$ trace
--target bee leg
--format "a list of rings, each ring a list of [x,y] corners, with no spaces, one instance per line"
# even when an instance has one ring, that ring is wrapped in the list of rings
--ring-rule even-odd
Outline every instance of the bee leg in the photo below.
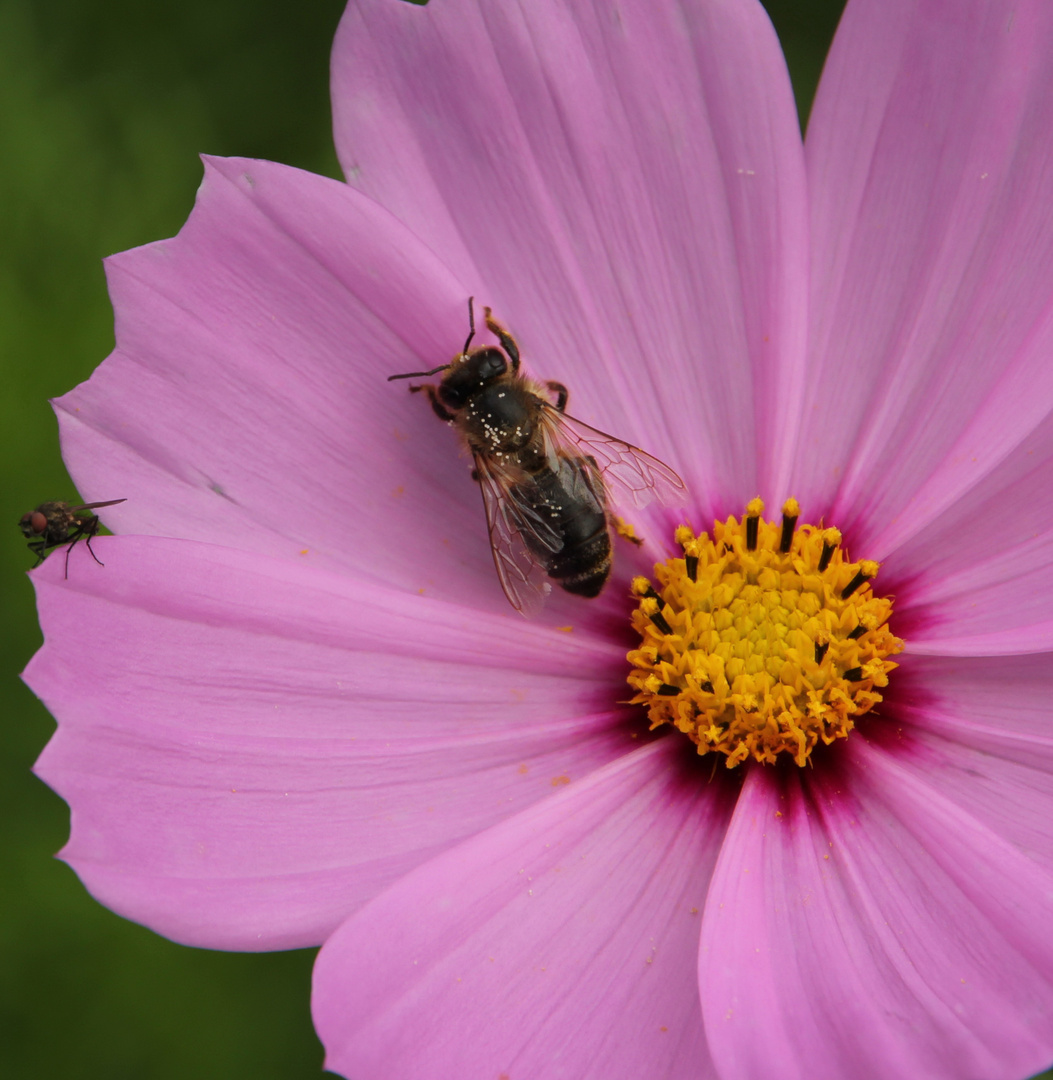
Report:
[[[445,422],[452,422],[455,418],[454,414],[448,411],[438,399],[435,387],[429,384],[425,384],[418,386],[410,386],[410,392],[424,392],[427,396],[433,410],[438,417]]]
[[[637,535],[633,526],[617,515],[609,514],[608,516],[610,525],[616,534],[639,548],[644,544],[644,540]]]
[[[569,396],[569,392],[563,384],[553,381],[549,381],[545,384],[551,392],[557,395],[556,409],[561,413],[565,411]]]
[[[29,542],[28,546],[35,556],[36,560],[34,567],[38,566],[44,561],[45,555],[45,549],[46,545],[44,540]]]
[[[499,340],[504,350],[510,358],[513,373],[518,372],[520,364],[520,357],[517,343],[508,330],[493,318],[489,307],[485,307],[484,312],[487,327]]]

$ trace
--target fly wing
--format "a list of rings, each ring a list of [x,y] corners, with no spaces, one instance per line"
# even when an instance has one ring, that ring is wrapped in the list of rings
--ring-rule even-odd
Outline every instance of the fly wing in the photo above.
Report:
[[[635,446],[598,430],[546,403],[543,412],[547,433],[557,447],[561,446],[572,456],[583,456],[594,461],[614,501],[640,508],[655,500],[669,506],[680,506],[687,502],[687,489],[685,483],[671,467]]]
[[[547,521],[536,511],[537,502],[531,500],[532,480],[522,475],[514,476],[476,456],[476,475],[482,491],[492,554],[501,586],[511,605],[526,616],[533,616],[541,609],[551,589],[545,565],[540,561],[538,550],[555,553],[563,547],[563,540]]]
[[[87,510],[92,510],[122,503],[127,500],[124,498],[118,499],[71,506],[70,509],[74,513]]]

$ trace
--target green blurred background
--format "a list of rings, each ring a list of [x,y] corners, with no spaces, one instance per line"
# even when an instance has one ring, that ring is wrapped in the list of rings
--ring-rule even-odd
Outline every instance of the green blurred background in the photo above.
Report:
[[[3,714],[0,785],[4,866],[0,885],[0,1076],[12,1080],[47,1077],[143,1080],[311,1078],[320,1076],[322,1052],[311,1027],[308,1002],[313,951],[258,955],[211,953],[174,945],[105,911],[85,893],[70,870],[51,857],[68,835],[68,809],[28,771],[53,729],[53,721],[17,677],[40,642],[30,585],[22,572],[32,561],[15,522],[43,499],[76,496],[59,456],[56,425],[47,401],[86,378],[113,346],[112,321],[100,260],[106,254],[175,234],[190,211],[201,173],[197,152],[264,157],[337,177],[329,130],[328,51],[344,0],[292,5],[286,0],[185,0],[173,5],[127,0],[0,0],[0,440],[0,525],[2,618]],[[786,49],[802,114],[806,113],[843,0],[771,0],[767,5]]]

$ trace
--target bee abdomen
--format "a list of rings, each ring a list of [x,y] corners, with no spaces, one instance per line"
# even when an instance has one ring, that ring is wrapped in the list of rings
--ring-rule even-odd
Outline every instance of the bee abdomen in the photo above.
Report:
[[[550,558],[547,568],[548,575],[567,592],[588,598],[595,598],[602,590],[611,572],[611,548],[609,533],[605,529],[588,541],[568,547]]]

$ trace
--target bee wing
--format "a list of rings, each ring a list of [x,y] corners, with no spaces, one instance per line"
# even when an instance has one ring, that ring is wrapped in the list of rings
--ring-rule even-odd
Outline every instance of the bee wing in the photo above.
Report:
[[[530,483],[517,476],[514,480],[504,471],[476,456],[476,473],[482,492],[493,558],[502,589],[512,606],[526,616],[534,616],[540,609],[552,588],[546,570],[524,539],[527,534],[540,546],[553,552],[561,550],[563,541],[544,518],[539,515],[529,500]]]
[[[653,499],[670,506],[683,505],[687,500],[687,487],[675,471],[661,461],[635,446],[598,430],[546,403],[542,413],[545,419],[547,433],[555,444],[569,449],[573,456],[584,455],[593,460],[614,500],[639,508],[648,505]]]

